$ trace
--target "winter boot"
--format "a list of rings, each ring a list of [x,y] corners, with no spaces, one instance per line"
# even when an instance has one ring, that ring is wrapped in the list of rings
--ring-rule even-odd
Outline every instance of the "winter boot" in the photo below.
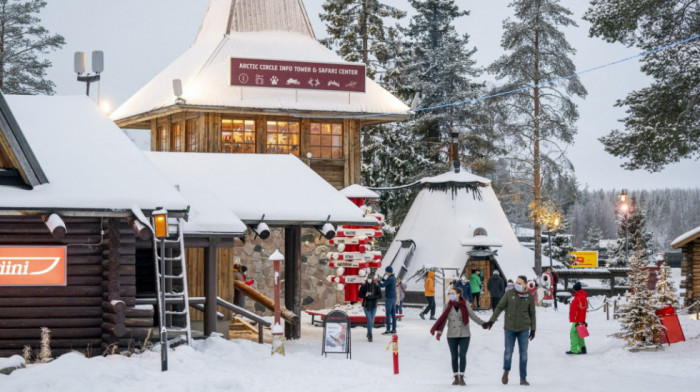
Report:
[[[459,385],[464,386],[466,385],[464,378],[464,375],[460,374],[459,377]]]
[[[586,346],[583,346],[581,349],[581,354],[587,354],[587,351]]]
[[[527,386],[529,386],[530,385],[528,381],[525,379],[521,379],[520,381],[520,385]]]
[[[508,383],[508,379],[509,371],[504,371],[503,375],[502,376],[501,380],[504,385]]]
[[[419,315],[421,319],[425,320],[425,315],[422,313],[419,314]]]
[[[369,334],[367,335],[368,341],[368,342],[372,342],[373,340],[373,338],[371,334]]]
[[[454,382],[453,380],[452,385],[460,385],[459,380],[459,375],[455,374],[454,377]]]

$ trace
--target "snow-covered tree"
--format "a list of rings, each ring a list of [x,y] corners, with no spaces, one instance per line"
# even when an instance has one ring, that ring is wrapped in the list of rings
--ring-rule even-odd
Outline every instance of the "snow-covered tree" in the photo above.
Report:
[[[586,238],[583,244],[582,248],[583,250],[596,251],[598,250],[600,245],[600,241],[602,238],[602,232],[600,228],[596,225],[592,225],[586,234]]]
[[[675,288],[670,278],[670,268],[665,261],[660,267],[657,276],[657,280],[655,290],[656,302],[661,306],[668,304],[676,308],[679,306]]]
[[[579,79],[575,77],[546,84],[541,83],[554,80],[575,73],[575,67],[570,57],[575,53],[575,49],[569,44],[562,29],[577,24],[570,18],[571,12],[559,4],[559,0],[514,0],[510,5],[515,9],[515,19],[505,19],[503,26],[505,31],[500,45],[508,52],[491,65],[488,69],[500,80],[506,80],[498,91],[507,91],[529,85],[536,87],[506,95],[499,100],[503,105],[501,128],[510,135],[513,148],[511,158],[521,166],[523,173],[521,181],[526,182],[532,195],[533,211],[537,211],[543,203],[542,191],[543,173],[565,171],[572,167],[565,157],[564,146],[572,142],[576,130],[575,123],[579,115],[576,104],[570,99],[574,96],[585,97],[586,91]],[[535,270],[540,274],[542,248],[541,237],[542,227],[538,219],[533,219],[535,234]]]
[[[638,203],[636,195],[633,194],[629,200],[629,211],[626,216],[622,213],[618,212],[617,221],[618,224],[617,241],[609,246],[608,251],[608,263],[613,266],[625,266],[627,257],[634,252],[641,251],[641,254],[648,260],[650,256],[654,253],[653,241],[653,236],[646,228],[646,214],[640,203]]]
[[[65,42],[63,37],[57,34],[51,35],[49,31],[40,24],[41,19],[37,16],[46,5],[46,0],[0,0],[0,89],[6,94],[34,95],[39,94],[53,94],[55,84],[46,78],[46,70],[52,65],[48,59],[41,59],[41,55],[61,48]]]
[[[625,99],[617,101],[616,106],[626,108],[627,117],[623,118],[624,130],[612,130],[607,136],[600,139],[610,154],[627,159],[623,166],[628,169],[645,169],[652,172],[659,171],[669,164],[683,159],[700,158],[700,56],[700,38],[642,57],[642,71],[654,79],[650,86],[629,93]],[[700,30],[700,0],[592,0],[590,8],[583,18],[592,23],[590,35],[604,38],[607,42],[618,42],[648,51],[697,35]]]
[[[642,251],[635,251],[630,261],[629,281],[631,290],[626,296],[626,302],[621,305],[619,309],[621,331],[615,335],[624,340],[628,349],[637,350],[658,345],[654,341],[661,335],[662,327],[658,318],[655,313],[656,309],[653,293],[647,289],[649,270],[644,269],[649,265],[647,259]]]
[[[389,38],[395,31],[395,27],[386,27],[385,22],[389,19],[400,19],[405,16],[405,12],[385,4],[379,0],[326,0],[322,6],[324,11],[320,16],[321,20],[326,22],[326,29],[330,36],[321,41],[336,51],[347,61],[364,63],[367,67],[367,75],[372,79],[378,71],[384,70],[391,57],[390,55],[392,50]]]

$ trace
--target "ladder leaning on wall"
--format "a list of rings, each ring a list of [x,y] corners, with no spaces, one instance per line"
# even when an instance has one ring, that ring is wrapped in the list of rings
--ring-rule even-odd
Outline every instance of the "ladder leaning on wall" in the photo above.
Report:
[[[185,343],[189,345],[192,341],[187,284],[184,237],[182,218],[168,218],[170,235],[164,239],[165,243],[165,254],[161,256],[161,247],[158,239],[153,235],[153,246],[157,296],[159,309],[163,309],[161,294],[161,273],[165,274],[166,321],[165,326],[169,340],[185,338]],[[161,257],[165,262],[165,271],[161,271]],[[154,228],[156,223],[152,221]]]

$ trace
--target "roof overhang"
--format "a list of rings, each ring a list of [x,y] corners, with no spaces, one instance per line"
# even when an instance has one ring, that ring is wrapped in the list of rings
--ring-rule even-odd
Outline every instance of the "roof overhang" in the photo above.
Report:
[[[40,208],[6,208],[0,207],[0,216],[33,216],[46,215],[54,213],[64,217],[133,217],[135,213],[130,209],[84,209],[72,208],[68,209],[64,208],[48,208],[44,207]],[[188,211],[184,210],[172,210],[168,209],[168,216],[176,218],[187,218]],[[155,210],[142,210],[146,217]]]
[[[700,238],[700,225],[694,229],[685,233],[678,237],[673,241],[672,241],[670,245],[672,249],[676,249],[680,248],[693,241]]]

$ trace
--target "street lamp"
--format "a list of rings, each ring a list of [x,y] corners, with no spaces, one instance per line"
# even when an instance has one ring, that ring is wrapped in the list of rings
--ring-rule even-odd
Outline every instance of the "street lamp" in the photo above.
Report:
[[[167,210],[160,208],[152,213],[154,225],[155,236],[160,242],[160,293],[158,293],[161,298],[159,311],[160,315],[160,333],[161,355],[161,371],[167,371],[167,340],[166,319],[165,274],[165,240],[169,235],[169,228],[167,214]]]
[[[619,209],[624,215],[625,239],[625,254],[626,264],[629,264],[628,249],[628,216],[630,209],[630,205],[628,199],[627,189],[622,189],[620,194],[618,198],[619,198]]]
[[[559,227],[560,223],[560,219],[558,216],[554,216],[549,221],[547,225],[548,229],[547,233],[548,237],[548,243],[550,268],[554,267],[553,266],[552,256],[551,243],[551,236],[552,230],[555,230]]]

